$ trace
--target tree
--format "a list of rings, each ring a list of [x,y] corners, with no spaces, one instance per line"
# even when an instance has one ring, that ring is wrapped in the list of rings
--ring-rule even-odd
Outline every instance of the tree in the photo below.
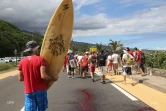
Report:
[[[96,47],[98,52],[100,52],[103,46],[102,43],[98,44],[99,43],[96,43]]]
[[[114,50],[119,50],[122,46],[123,48],[123,44],[119,43],[122,41],[114,41],[110,39],[110,43],[107,45],[109,46]]]

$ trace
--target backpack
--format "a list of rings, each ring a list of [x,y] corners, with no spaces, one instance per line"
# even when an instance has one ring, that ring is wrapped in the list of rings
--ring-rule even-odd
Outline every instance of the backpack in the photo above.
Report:
[[[143,63],[145,61],[145,57],[144,53],[141,53],[140,59]]]
[[[134,65],[134,59],[132,58],[128,55],[127,54],[126,63],[128,65]]]
[[[69,59],[69,65],[73,68],[77,67],[76,66],[75,59],[74,61],[74,56],[70,56]]]

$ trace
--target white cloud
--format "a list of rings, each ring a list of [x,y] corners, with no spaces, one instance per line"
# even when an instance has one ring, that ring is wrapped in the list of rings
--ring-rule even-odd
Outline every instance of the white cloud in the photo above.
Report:
[[[74,34],[75,37],[84,36],[95,36],[114,35],[124,35],[141,34],[155,32],[166,32],[166,16],[165,9],[166,11],[166,6],[162,6],[157,8],[159,9],[156,11],[152,11],[151,9],[147,9],[137,12],[134,13],[128,16],[121,18],[110,18],[105,14],[90,15],[82,16],[78,19],[76,19],[75,27],[82,23],[81,27],[80,28],[85,26],[83,24],[86,24],[88,23],[88,25],[92,27],[96,25],[102,27],[96,29],[94,28],[86,30],[77,30],[77,27],[75,31]]]
[[[166,47],[157,47],[153,50],[166,50]]]
[[[56,8],[59,4],[62,1],[60,0],[43,0],[45,1],[37,0],[1,0],[0,5],[0,19],[3,19],[7,21],[10,21],[18,26],[19,26],[19,28],[31,31],[38,30],[42,32],[44,32],[50,19]],[[101,1],[102,0],[73,0],[75,5],[77,9],[76,11],[80,11],[78,10],[83,6],[92,5],[97,3]]]

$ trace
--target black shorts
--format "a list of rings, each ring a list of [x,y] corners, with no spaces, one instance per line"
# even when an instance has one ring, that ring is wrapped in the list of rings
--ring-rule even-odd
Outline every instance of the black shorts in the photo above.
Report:
[[[69,71],[74,72],[74,68],[72,68],[69,64]]]
[[[124,70],[125,71],[127,75],[132,75],[131,67],[125,67]]]

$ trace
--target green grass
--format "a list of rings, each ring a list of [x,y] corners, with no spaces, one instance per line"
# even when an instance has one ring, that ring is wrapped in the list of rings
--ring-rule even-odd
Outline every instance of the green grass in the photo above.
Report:
[[[0,71],[3,71],[15,68],[17,67],[15,63],[0,63]]]

